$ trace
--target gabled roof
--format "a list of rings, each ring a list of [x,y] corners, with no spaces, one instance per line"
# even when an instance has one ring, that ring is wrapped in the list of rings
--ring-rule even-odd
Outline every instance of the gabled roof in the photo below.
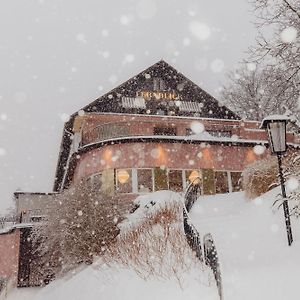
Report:
[[[199,111],[177,110],[173,115],[195,116],[199,117],[225,119],[240,119],[240,117],[226,107],[220,104],[217,100],[202,89],[163,60],[162,60],[150,67],[94,101],[83,108],[84,111],[89,112],[104,112],[127,113],[145,113],[146,109],[150,108],[150,114],[156,114],[156,108],[161,102],[165,102],[166,107],[173,105],[174,101],[159,101],[163,99],[147,99],[147,107],[143,108],[122,108],[121,101],[123,97],[132,98],[137,97],[137,94],[146,91],[154,92],[157,91],[162,91],[175,93],[180,98],[176,102],[180,108],[180,102],[186,103],[195,102],[200,104],[201,110]],[[156,89],[154,81],[157,83],[163,83],[163,88]]]

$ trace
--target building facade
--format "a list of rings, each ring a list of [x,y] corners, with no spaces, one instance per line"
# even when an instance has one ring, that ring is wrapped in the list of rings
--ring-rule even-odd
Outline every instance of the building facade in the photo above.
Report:
[[[259,129],[259,122],[243,120],[164,61],[160,61],[72,115],[65,127],[57,169],[54,190],[58,192],[72,184],[76,184],[81,180],[88,180],[90,184],[100,186],[104,193],[125,193],[133,195],[165,189],[181,192],[195,177],[199,176],[202,184],[202,194],[224,193],[242,190],[241,174],[246,166],[256,160],[264,157],[268,153],[258,154],[254,150],[255,145],[266,144],[265,132]],[[288,142],[295,143],[293,134],[288,134]]]

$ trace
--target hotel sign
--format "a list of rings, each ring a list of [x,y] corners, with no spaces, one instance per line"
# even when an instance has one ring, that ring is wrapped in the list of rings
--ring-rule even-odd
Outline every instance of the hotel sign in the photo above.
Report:
[[[178,94],[174,92],[164,92],[158,91],[160,92],[148,91],[139,91],[137,92],[136,93],[136,97],[139,98],[144,98],[145,100],[149,100],[153,99],[158,100],[164,99],[165,100],[181,100],[181,96]]]

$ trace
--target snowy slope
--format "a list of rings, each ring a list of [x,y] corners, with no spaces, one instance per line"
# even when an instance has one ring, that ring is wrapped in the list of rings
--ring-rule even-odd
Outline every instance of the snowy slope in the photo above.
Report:
[[[72,277],[57,281],[44,288],[27,288],[15,289],[9,296],[7,300],[102,300],[124,300],[128,299],[135,300],[158,300],[162,299],[167,300],[194,300],[198,299],[217,300],[218,298],[216,290],[210,286],[206,286],[202,271],[198,270],[192,270],[191,274],[186,274],[182,279],[182,289],[176,280],[168,280],[150,279],[145,281],[139,277],[132,271],[127,269],[113,268],[99,269],[96,267],[88,267]]]
[[[111,267],[101,264],[100,260],[91,266],[77,270],[72,274],[62,279],[58,280],[43,288],[27,288],[15,289],[9,295],[8,300],[81,300],[85,299],[90,300],[122,300],[126,299],[137,300],[141,299],[146,300],[164,299],[165,300],[196,300],[200,299],[213,300],[219,299],[212,273],[198,262],[192,263],[190,271],[183,270],[177,274],[179,280],[174,276],[167,279],[159,278],[152,276],[145,280],[140,277],[132,270],[114,262]],[[180,195],[169,191],[161,191],[152,194],[141,196],[136,200],[141,205],[128,219],[121,227],[121,231],[130,231],[130,225],[139,226],[145,218],[150,218],[152,213],[165,207],[165,203],[175,203],[183,201]],[[166,264],[173,262],[171,255],[166,257]],[[162,234],[158,230],[157,235]],[[167,256],[169,252],[163,252]],[[142,253],[138,256],[142,257]]]
[[[221,265],[221,269],[223,277],[224,299],[237,300],[260,300],[264,299],[281,300],[286,299],[290,300],[299,299],[300,257],[300,220],[294,221],[292,225],[294,240],[292,247],[288,247],[283,214],[283,209],[271,211],[272,203],[280,190],[276,189],[253,201],[245,200],[244,193],[236,193],[214,196],[201,197],[196,203],[192,210],[191,216],[192,220],[202,235],[208,232],[213,233]]]

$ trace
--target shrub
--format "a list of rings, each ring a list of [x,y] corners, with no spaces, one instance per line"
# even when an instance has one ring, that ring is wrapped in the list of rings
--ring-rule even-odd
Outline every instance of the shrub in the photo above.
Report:
[[[245,192],[247,197],[251,199],[259,196],[263,194],[268,191],[277,184],[278,167],[276,157],[272,156],[262,160],[256,161],[245,168],[243,172],[243,188]]]
[[[53,202],[53,209],[51,209],[44,222],[43,222],[33,229],[32,237],[35,245],[38,256],[42,258],[41,264],[44,271],[49,274],[55,274],[69,270],[77,266],[81,263],[92,263],[94,256],[98,256],[104,253],[112,243],[116,243],[116,237],[119,232],[117,225],[122,219],[120,212],[125,211],[122,202],[116,201],[114,197],[106,196],[95,190],[91,190],[89,186],[85,181],[54,197]]]
[[[183,225],[182,214],[183,204],[177,201],[173,202],[171,200],[161,205],[151,201],[149,205],[149,212],[143,215],[137,211],[137,217],[132,217],[136,222],[121,227],[121,232],[117,239],[117,243],[110,246],[108,252],[104,256],[104,260],[107,265],[112,265],[116,263],[132,269],[140,276],[145,279],[151,276],[166,278],[175,277],[180,284],[180,274],[189,270],[197,264],[203,270],[206,268],[196,257],[188,245],[183,229]],[[160,206],[155,209],[151,206]]]

